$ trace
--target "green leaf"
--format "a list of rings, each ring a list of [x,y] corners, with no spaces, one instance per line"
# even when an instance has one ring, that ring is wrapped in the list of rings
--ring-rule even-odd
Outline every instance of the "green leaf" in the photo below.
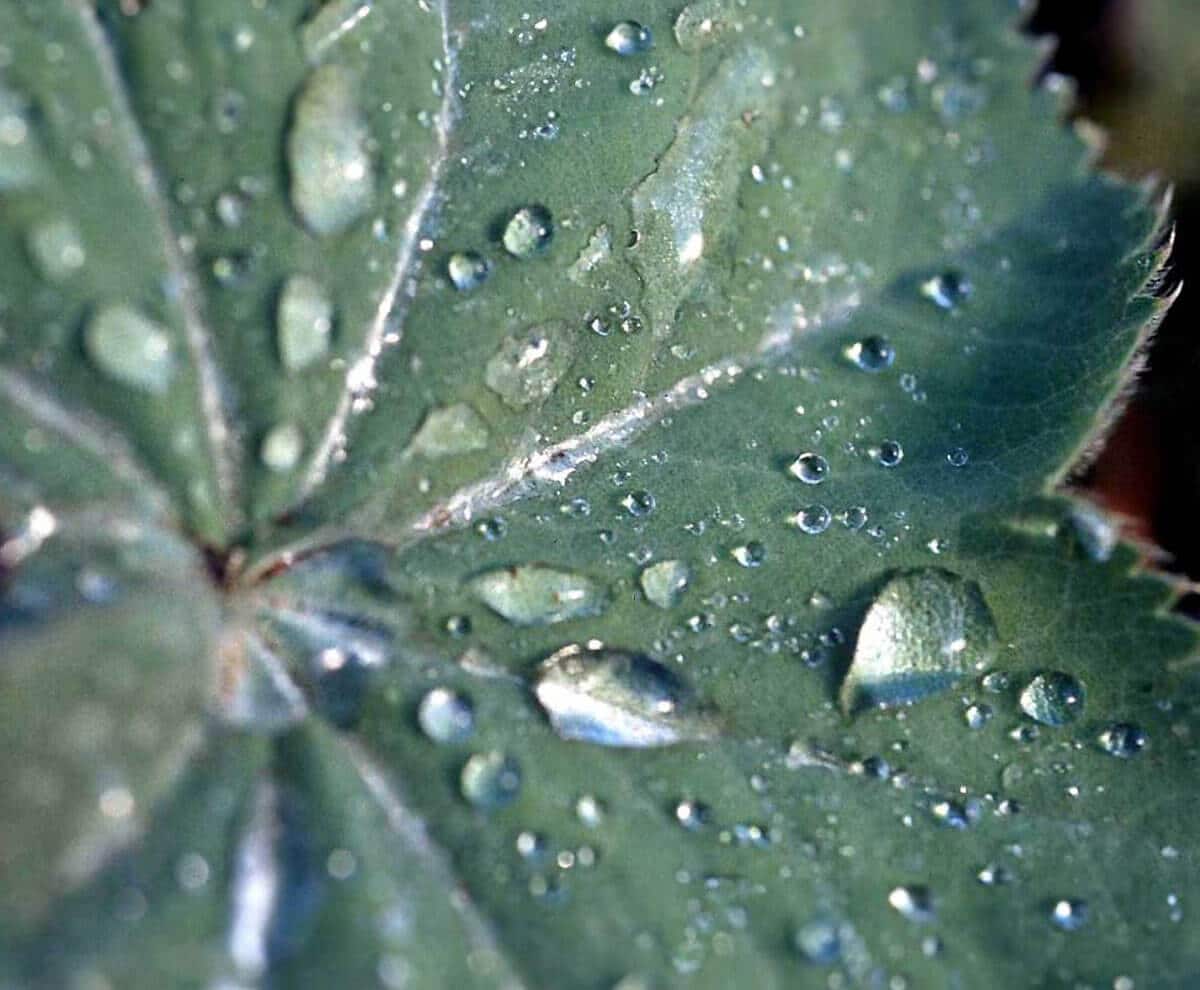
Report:
[[[1088,148],[1054,122],[1061,94],[1027,85],[1039,61],[1002,0],[813,3],[573,4],[540,15],[498,0],[12,1],[0,6],[0,685],[6,702],[0,810],[0,981],[6,986],[762,986],[1187,986],[1200,976],[1200,941],[1185,919],[1200,879],[1193,851],[1196,760],[1195,629],[1165,613],[1176,593],[1121,544],[1110,521],[1053,491],[1099,441],[1164,301],[1165,223],[1158,197],[1091,172]]]

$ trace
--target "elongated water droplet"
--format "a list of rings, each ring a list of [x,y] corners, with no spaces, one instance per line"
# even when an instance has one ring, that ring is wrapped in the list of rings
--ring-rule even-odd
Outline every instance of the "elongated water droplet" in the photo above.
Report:
[[[130,307],[119,304],[106,307],[98,312],[87,325],[84,337],[85,350],[93,364],[106,376],[124,385],[149,393],[162,394],[168,391],[176,370],[169,333],[166,329]]]
[[[690,581],[690,570],[684,562],[677,560],[666,560],[646,567],[641,573],[639,582],[648,601],[662,609],[669,609],[678,604]]]
[[[553,222],[550,212],[543,206],[535,204],[523,207],[514,212],[506,224],[503,234],[502,241],[505,248],[510,254],[519,259],[528,259],[547,249],[553,238]]]
[[[287,371],[296,372],[308,367],[328,354],[333,325],[333,307],[323,287],[313,279],[306,276],[293,276],[286,281],[280,293],[277,309],[277,337],[280,359]]]
[[[908,704],[949,687],[960,678],[988,667],[996,656],[998,641],[993,619],[977,583],[937,568],[905,573],[887,582],[868,610],[858,636],[853,660],[841,690],[841,706],[848,714],[867,705]]]
[[[469,700],[449,689],[439,687],[431,690],[423,697],[419,705],[417,715],[419,725],[427,737],[436,742],[446,744],[461,743],[470,737],[474,730],[474,712]]]
[[[905,885],[894,887],[888,896],[888,904],[904,917],[915,922],[929,922],[935,918],[934,900],[932,893],[928,887],[921,885]]]
[[[447,272],[453,285],[460,291],[468,291],[477,288],[485,282],[490,273],[491,268],[486,258],[475,252],[460,252],[451,255],[447,263]]]
[[[304,450],[304,435],[300,426],[292,421],[273,426],[264,437],[260,449],[260,457],[264,466],[275,473],[285,473],[294,469],[299,462]]]
[[[414,454],[432,458],[446,457],[485,449],[488,445],[488,428],[474,408],[464,402],[456,405],[430,410],[409,445],[409,451]]]
[[[0,84],[0,192],[26,187],[35,183],[45,174],[40,145],[36,139],[30,122],[29,105],[23,97]]]
[[[711,717],[699,708],[690,689],[669,668],[641,654],[607,648],[588,648],[573,643],[550,656],[539,667],[534,691],[556,732],[563,738],[605,746],[639,748],[663,746],[712,738],[716,729]]]
[[[331,235],[347,229],[367,212],[373,196],[373,168],[368,149],[368,131],[358,103],[357,83],[352,74],[340,66],[328,64],[314,70],[307,80],[295,105],[293,121],[287,140],[287,159],[290,172],[292,204],[305,225],[316,235]]]
[[[1118,758],[1130,758],[1140,753],[1146,745],[1146,736],[1142,729],[1136,725],[1129,723],[1112,723],[1102,730],[1098,738],[1099,745],[1107,753]]]
[[[870,372],[880,372],[892,366],[895,360],[895,350],[887,338],[880,336],[868,336],[850,345],[845,351],[846,357],[860,369]]]
[[[473,754],[464,765],[460,775],[460,789],[467,801],[476,807],[486,811],[498,810],[512,803],[518,796],[523,781],[520,766],[514,758],[500,751]]]
[[[470,590],[491,609],[515,625],[524,626],[547,625],[600,614],[608,606],[608,594],[602,585],[588,577],[539,564],[528,564],[487,572],[469,581]]]
[[[1049,726],[1060,726],[1076,720],[1083,711],[1085,696],[1084,687],[1073,675],[1059,671],[1050,671],[1037,674],[1022,691],[1019,697],[1019,705],[1023,712],[1036,721]]]
[[[947,271],[930,278],[921,285],[921,294],[941,308],[948,310],[955,308],[969,296],[972,290],[972,284],[959,272]]]
[[[788,470],[794,477],[808,485],[816,485],[822,483],[829,475],[829,465],[825,458],[815,453],[808,452],[800,455],[789,465]]]
[[[485,384],[510,406],[520,408],[544,399],[552,393],[572,362],[574,354],[574,342],[566,323],[552,322],[533,328],[522,335],[505,338],[485,367]]]
[[[729,27],[727,4],[726,0],[697,0],[685,7],[676,18],[673,28],[673,32],[677,43],[684,52],[693,53],[700,51],[717,42]]]
[[[605,45],[619,55],[628,56],[645,52],[653,48],[653,35],[649,29],[634,21],[623,21],[616,24],[605,37]]]
[[[37,222],[30,230],[27,240],[28,250],[31,258],[43,277],[54,282],[63,282],[79,271],[86,263],[86,255],[80,232],[73,222],[64,217],[54,217]]]
[[[323,60],[332,48],[353,31],[371,12],[373,0],[328,0],[302,25],[300,34],[302,47],[306,58],[311,64],[316,64]]]

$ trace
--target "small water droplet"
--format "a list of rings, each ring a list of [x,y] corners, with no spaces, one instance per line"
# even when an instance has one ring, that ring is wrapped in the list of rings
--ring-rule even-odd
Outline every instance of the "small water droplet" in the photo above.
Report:
[[[294,469],[299,462],[303,453],[305,443],[303,431],[299,425],[293,422],[285,422],[272,427],[263,438],[260,449],[260,458],[264,466],[274,473],[285,473]]]
[[[1050,907],[1050,920],[1054,926],[1064,931],[1074,931],[1079,929],[1087,922],[1089,915],[1089,908],[1085,901],[1074,898],[1065,898],[1055,901]]]
[[[818,918],[808,921],[795,932],[793,939],[794,946],[805,961],[814,965],[828,966],[837,962],[842,954],[842,947],[838,924],[830,920]]]
[[[1102,730],[1098,737],[1098,743],[1105,752],[1118,758],[1130,758],[1140,753],[1146,745],[1146,735],[1139,726],[1129,723],[1120,722],[1110,724]]]
[[[84,347],[95,367],[112,380],[138,390],[161,395],[168,391],[176,370],[169,333],[165,328],[130,307],[118,304],[102,308],[88,323],[84,335]]]
[[[652,493],[642,490],[629,492],[621,498],[621,504],[630,515],[639,518],[647,516],[653,512],[656,506],[656,501]]]
[[[447,273],[454,287],[463,292],[475,289],[484,283],[490,274],[491,267],[486,258],[475,252],[459,252],[451,255],[447,263]]]
[[[427,737],[435,742],[446,744],[462,743],[472,735],[474,728],[474,714],[472,705],[464,696],[446,688],[439,687],[431,690],[422,698],[417,711],[418,724]]]
[[[935,918],[934,900],[932,893],[928,887],[921,885],[902,885],[892,889],[887,897],[890,906],[908,920],[916,922],[929,922]]]
[[[690,831],[698,831],[711,821],[711,810],[707,804],[690,799],[682,799],[676,803],[674,810],[674,816],[677,822],[684,828]]]
[[[595,828],[602,824],[605,818],[606,810],[602,802],[592,794],[585,794],[578,798],[575,805],[576,818],[586,827]]]
[[[520,626],[547,625],[601,614],[608,605],[608,594],[602,585],[588,577],[539,564],[529,564],[489,571],[469,581],[470,590],[491,609],[513,624]]]
[[[505,248],[510,254],[519,259],[528,259],[546,250],[553,239],[553,222],[550,212],[543,206],[535,204],[517,209],[509,219],[503,231],[502,241]]]
[[[979,883],[987,887],[1004,885],[1011,882],[1013,878],[1010,870],[1002,865],[994,864],[988,864],[979,870],[976,877]]]
[[[1084,687],[1073,675],[1059,671],[1038,673],[1022,691],[1019,697],[1019,704],[1022,711],[1037,722],[1050,726],[1060,726],[1073,721],[1082,713],[1085,699]]]
[[[573,339],[566,324],[561,322],[551,322],[534,328],[521,335],[506,337],[485,367],[485,384],[511,407],[521,408],[542,400],[551,395],[571,364],[574,354]]]
[[[630,21],[623,21],[616,24],[605,37],[604,42],[609,49],[622,56],[628,56],[643,53],[653,48],[653,36],[651,30],[636,22]]]
[[[31,125],[28,101],[23,97],[0,83],[0,192],[26,187],[39,181],[46,173],[39,143],[35,138]]]
[[[880,444],[875,456],[876,461],[882,466],[890,468],[899,465],[903,459],[904,453],[902,446],[898,441],[888,440]]]
[[[638,748],[663,746],[711,738],[715,730],[711,719],[698,707],[689,688],[668,667],[643,655],[604,647],[590,648],[572,644],[551,655],[539,667],[534,691],[556,732],[563,738],[605,746]]]
[[[946,458],[949,464],[954,467],[959,468],[966,466],[969,462],[969,453],[964,447],[955,447],[947,452]]]
[[[846,357],[860,369],[870,372],[879,372],[891,367],[896,359],[895,350],[886,337],[872,335],[864,338],[848,346],[845,351]]]
[[[53,217],[34,224],[27,237],[27,248],[31,258],[43,277],[52,282],[61,282],[68,279],[82,268],[87,260],[81,234],[73,222],[64,217]]]
[[[930,278],[921,285],[921,294],[933,302],[940,308],[948,310],[955,308],[969,296],[972,290],[972,285],[963,275],[954,271],[947,271]]]
[[[687,565],[679,560],[666,560],[646,567],[641,573],[639,582],[648,601],[660,608],[669,609],[678,604],[690,581],[690,571]]]
[[[751,541],[746,544],[735,547],[730,553],[737,563],[743,567],[754,568],[761,566],[767,558],[767,549],[760,541]]]
[[[810,535],[818,535],[825,532],[828,528],[833,517],[825,505],[813,504],[802,509],[788,518],[788,522],[804,533]]]
[[[460,774],[460,791],[469,803],[483,810],[498,810],[511,804],[518,796],[522,781],[522,774],[518,762],[512,757],[502,752],[493,750],[489,752],[473,754],[465,763]]]
[[[984,727],[991,719],[994,713],[992,707],[986,704],[975,703],[968,706],[964,712],[964,719],[968,727],[973,730],[978,730]]]
[[[807,452],[798,456],[788,467],[789,473],[804,483],[810,485],[816,485],[822,483],[829,475],[829,465],[825,458],[815,453]]]
[[[308,367],[328,353],[333,325],[333,307],[323,287],[313,279],[306,276],[293,276],[286,281],[280,293],[277,309],[277,335],[280,358],[287,372],[296,372]]]
[[[994,622],[977,583],[941,569],[928,569],[904,573],[888,582],[869,608],[859,632],[853,660],[841,690],[841,705],[848,714],[866,705],[908,704],[947,688],[963,676],[986,668],[994,659],[999,645]]]

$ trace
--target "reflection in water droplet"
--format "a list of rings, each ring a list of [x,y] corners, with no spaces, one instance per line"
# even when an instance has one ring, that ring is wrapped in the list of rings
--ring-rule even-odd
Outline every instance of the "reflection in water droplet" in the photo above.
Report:
[[[547,625],[600,614],[608,606],[608,595],[603,586],[588,577],[539,564],[530,564],[495,570],[479,575],[469,582],[469,589],[491,609],[515,625],[524,626]]]
[[[846,357],[860,369],[870,372],[880,372],[892,366],[895,360],[895,350],[888,340],[881,336],[868,336],[850,345],[845,351]]]
[[[1065,931],[1074,931],[1079,929],[1087,922],[1089,915],[1089,908],[1085,901],[1073,898],[1058,899],[1050,907],[1050,920],[1055,927]]]
[[[554,390],[572,362],[574,351],[574,341],[565,323],[551,322],[534,328],[519,336],[506,337],[485,367],[485,384],[510,406],[520,408],[547,398]]]
[[[800,455],[789,465],[788,470],[791,475],[808,485],[816,485],[822,483],[827,477],[829,473],[829,465],[825,458],[812,452],[808,452]]]
[[[27,238],[27,249],[32,260],[44,278],[53,282],[65,281],[81,269],[86,261],[86,255],[80,232],[73,222],[64,217],[54,217],[37,222],[31,229]]]
[[[467,291],[477,288],[485,282],[490,272],[490,263],[481,255],[474,252],[459,252],[451,255],[447,263],[447,272],[453,285],[460,291]]]
[[[1103,729],[1098,738],[1099,745],[1107,753],[1118,758],[1129,758],[1135,756],[1143,750],[1147,741],[1146,736],[1142,729],[1136,725],[1129,723],[1112,723]]]
[[[973,289],[971,283],[958,272],[948,271],[930,278],[921,285],[921,294],[943,309],[953,309],[968,297]]]
[[[460,787],[463,795],[469,803],[483,810],[498,810],[511,804],[519,794],[522,778],[520,766],[514,758],[499,751],[473,754],[463,766],[460,776]]]
[[[881,443],[876,455],[877,462],[884,467],[895,467],[903,461],[904,451],[899,441],[888,440]]]
[[[959,447],[955,447],[948,451],[946,457],[949,464],[954,467],[959,468],[966,466],[969,462],[969,453],[965,448]]]
[[[668,609],[678,604],[690,581],[690,570],[684,562],[677,560],[667,560],[648,566],[641,572],[640,583],[647,600],[659,608]]]
[[[653,48],[653,39],[652,32],[647,28],[633,21],[623,21],[618,23],[609,31],[604,40],[607,47],[619,55],[628,56],[645,52]]]
[[[627,493],[622,497],[621,504],[630,515],[636,517],[645,517],[654,511],[656,502],[652,493],[642,490]]]
[[[176,370],[168,330],[128,306],[112,305],[102,309],[90,320],[85,330],[84,345],[91,362],[107,377],[122,384],[142,391],[158,394],[166,393]]]
[[[933,895],[928,887],[921,885],[906,885],[893,888],[888,897],[888,904],[904,917],[915,922],[929,922],[935,918]]]
[[[553,224],[550,212],[543,206],[534,204],[520,208],[509,219],[503,232],[502,241],[505,248],[510,254],[519,259],[528,259],[545,250],[553,240]]]
[[[706,803],[688,799],[678,801],[674,809],[674,815],[676,820],[681,826],[690,831],[696,831],[702,828],[711,821],[711,810]]]
[[[731,552],[732,557],[741,567],[752,568],[761,566],[767,558],[767,549],[760,541],[751,541],[746,544],[735,547]]]
[[[474,712],[469,700],[449,689],[439,687],[431,690],[423,697],[419,705],[417,715],[419,725],[428,738],[439,743],[450,744],[463,742],[472,735],[474,728]]]
[[[264,466],[274,473],[285,473],[293,470],[300,461],[304,448],[304,435],[299,425],[291,422],[274,425],[264,437],[260,449],[260,458]]]
[[[281,361],[288,372],[297,372],[309,366],[328,353],[333,325],[333,307],[323,287],[313,279],[305,276],[293,276],[286,281],[280,293],[276,314],[278,347]]]
[[[712,738],[715,728],[710,717],[698,707],[689,688],[669,668],[643,655],[604,647],[587,648],[573,643],[551,655],[539,667],[534,691],[555,730],[562,738],[613,747],[657,747]]]
[[[374,178],[368,147],[367,127],[359,108],[356,81],[351,73],[340,65],[328,64],[311,72],[295,104],[293,119],[286,146],[291,185],[291,201],[302,221],[316,235],[331,235],[345,230],[365,214],[372,201]]]
[[[1049,726],[1060,726],[1073,721],[1082,713],[1085,699],[1084,687],[1076,678],[1066,672],[1052,671],[1037,674],[1022,691],[1019,697],[1019,704],[1022,711],[1036,721]]]
[[[848,714],[867,705],[909,704],[949,686],[963,676],[986,668],[994,659],[999,645],[994,622],[977,583],[937,568],[904,573],[888,582],[871,605],[860,629],[852,663],[841,690],[841,705]]]
[[[826,505],[814,504],[800,510],[788,518],[788,523],[797,528],[802,532],[811,535],[818,535],[825,532],[828,528],[832,519],[832,515]]]
[[[488,445],[488,428],[474,408],[465,403],[458,403],[447,407],[435,408],[429,412],[411,441],[408,449],[412,454],[433,458],[447,457],[485,449]]]

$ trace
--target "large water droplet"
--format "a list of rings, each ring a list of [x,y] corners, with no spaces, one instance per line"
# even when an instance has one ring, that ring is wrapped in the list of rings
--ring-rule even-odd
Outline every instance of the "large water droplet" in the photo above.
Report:
[[[622,56],[629,56],[645,52],[653,48],[653,39],[652,32],[647,28],[636,22],[630,21],[623,21],[616,24],[605,37],[605,45],[611,50]]]
[[[479,414],[469,404],[459,403],[451,406],[430,410],[408,446],[411,453],[432,458],[446,457],[485,449],[488,445],[488,429]]]
[[[73,222],[64,217],[54,217],[37,222],[31,229],[27,238],[27,246],[31,258],[43,277],[54,282],[65,281],[81,269],[86,261],[86,255],[80,232]]]
[[[104,307],[88,322],[84,337],[85,349],[92,363],[106,376],[129,387],[156,394],[163,394],[168,390],[176,369],[169,334],[166,329],[130,307],[118,304]]]
[[[1084,687],[1073,675],[1059,671],[1050,671],[1037,674],[1022,691],[1019,697],[1019,704],[1022,711],[1036,721],[1049,726],[1060,726],[1075,720],[1083,711],[1085,696]]]
[[[286,281],[280,293],[277,309],[277,336],[280,359],[287,371],[297,372],[313,364],[328,353],[333,325],[333,306],[323,287],[313,279],[306,276],[293,276]]]
[[[574,351],[574,342],[566,323],[552,322],[534,328],[521,335],[505,338],[485,367],[485,384],[510,406],[520,408],[546,398],[552,393],[572,362]]]
[[[867,705],[887,705],[911,703],[946,688],[965,675],[985,669],[994,660],[998,645],[995,624],[977,583],[937,568],[904,573],[888,582],[871,605],[860,629],[852,663],[841,690],[841,706],[847,714]]]
[[[1129,723],[1112,723],[1103,729],[1099,735],[1098,742],[1101,748],[1108,754],[1121,758],[1129,758],[1135,756],[1143,750],[1146,744],[1146,736],[1142,729],[1136,725]]]
[[[667,609],[674,607],[680,600],[690,581],[690,570],[684,562],[677,560],[666,560],[646,567],[641,573],[639,582],[648,601],[660,608]]]
[[[469,700],[449,689],[439,687],[431,690],[422,698],[417,711],[418,724],[427,737],[433,741],[446,744],[461,743],[470,737],[474,729],[474,712]]]
[[[829,465],[825,458],[815,453],[809,452],[800,455],[788,466],[788,472],[804,483],[810,485],[816,485],[822,483],[827,477],[829,473]]]
[[[290,172],[292,204],[305,225],[316,235],[331,235],[345,230],[365,214],[372,200],[374,177],[368,147],[368,130],[358,104],[357,84],[353,75],[341,66],[330,64],[316,69],[308,78],[296,102],[291,129],[287,139],[287,159]]]
[[[490,272],[490,264],[483,256],[475,252],[460,252],[451,255],[447,263],[447,272],[453,285],[460,291],[467,291],[477,288],[485,282]]]
[[[589,577],[539,564],[528,564],[491,571],[478,576],[469,582],[470,590],[491,609],[515,625],[524,626],[547,625],[600,614],[608,606],[608,594],[603,586]]]
[[[870,372],[880,372],[892,366],[895,360],[895,350],[888,340],[881,336],[868,336],[850,345],[845,351],[846,357],[860,369]]]
[[[554,653],[540,665],[534,690],[555,731],[563,738],[614,747],[657,747],[712,738],[716,728],[710,716],[699,708],[690,689],[668,667],[643,655],[604,647],[591,648],[573,644]]]
[[[514,758],[500,751],[473,754],[463,766],[460,776],[460,789],[466,800],[476,807],[488,811],[501,809],[512,803],[519,794],[522,778],[520,766]]]
[[[543,206],[535,204],[519,208],[509,219],[504,229],[502,239],[504,247],[510,254],[519,259],[528,259],[545,250],[553,240],[553,222],[550,212]]]

